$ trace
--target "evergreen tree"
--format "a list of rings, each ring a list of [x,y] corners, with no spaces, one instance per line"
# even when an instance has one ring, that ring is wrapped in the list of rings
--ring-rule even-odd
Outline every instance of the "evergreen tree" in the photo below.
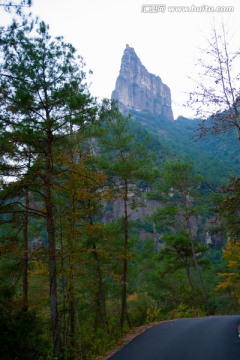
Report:
[[[206,290],[198,260],[195,243],[196,237],[193,226],[194,218],[198,215],[201,208],[198,203],[199,199],[199,190],[201,179],[198,175],[195,175],[192,164],[179,161],[180,162],[170,162],[166,163],[159,179],[159,194],[161,199],[168,205],[164,208],[159,207],[159,209],[153,214],[153,218],[160,223],[163,227],[166,226],[172,231],[183,230],[187,233],[189,238],[191,241],[191,248],[193,259],[201,287],[205,302],[207,313],[210,314],[210,308]]]
[[[193,261],[192,244],[191,240],[186,232],[181,230],[172,234],[166,234],[163,236],[164,244],[164,248],[160,251],[159,255],[163,260],[165,264],[166,270],[170,269],[174,272],[184,267],[191,291],[193,300],[195,297],[195,293],[194,284],[191,273],[191,268],[195,266]],[[195,242],[194,246],[196,255],[199,256],[203,255],[207,251],[207,247],[196,242]],[[197,263],[201,264],[202,262],[200,258]]]
[[[101,159],[101,164],[112,181],[113,186],[118,198],[123,202],[123,228],[124,238],[122,260],[123,258],[121,283],[122,285],[120,324],[122,330],[126,319],[130,326],[130,323],[127,308],[128,265],[129,257],[130,238],[129,227],[129,212],[131,208],[136,208],[141,205],[140,196],[141,193],[137,185],[138,180],[149,181],[151,178],[151,160],[145,146],[134,141],[134,134],[129,132],[128,118],[122,116],[114,104],[107,115],[106,125],[103,128],[103,136],[99,140],[101,147],[102,154]]]
[[[64,312],[68,319],[69,326],[63,326],[66,331],[66,351],[69,359],[74,359],[80,357],[80,340],[77,311],[79,304],[77,300],[78,296],[77,287],[86,287],[87,292],[91,288],[92,296],[91,300],[96,306],[96,322],[101,321],[108,331],[108,324],[102,270],[98,246],[104,233],[104,226],[99,221],[98,216],[101,206],[101,201],[109,198],[108,191],[104,188],[106,177],[103,172],[96,168],[90,146],[86,140],[84,140],[80,133],[72,135],[68,142],[68,147],[59,152],[58,157],[58,163],[60,168],[64,167],[68,170],[59,175],[56,183],[55,200],[58,211],[57,217],[58,235],[60,237],[61,253],[61,273],[63,274],[62,291],[65,307]],[[85,274],[87,278],[87,284],[85,278]]]
[[[64,43],[61,37],[53,39],[49,36],[48,26],[42,22],[33,29],[29,26],[20,29],[16,28],[14,35],[15,42],[11,41],[13,32],[6,32],[1,49],[2,57],[0,68],[1,74],[0,85],[1,93],[0,97],[1,107],[1,137],[6,145],[4,157],[5,162],[10,159],[14,164],[13,174],[20,180],[25,174],[25,184],[31,192],[32,184],[41,196],[45,206],[48,238],[49,260],[50,298],[52,331],[54,343],[54,356],[58,358],[60,350],[60,330],[57,306],[56,246],[54,216],[53,186],[57,173],[62,170],[56,168],[55,163],[56,152],[64,145],[64,139],[74,131],[80,130],[95,119],[96,108],[84,82],[83,62],[81,57],[77,56],[76,51],[72,45]],[[32,167],[28,169],[28,161],[24,155],[31,150]],[[14,153],[8,150],[14,146]]]

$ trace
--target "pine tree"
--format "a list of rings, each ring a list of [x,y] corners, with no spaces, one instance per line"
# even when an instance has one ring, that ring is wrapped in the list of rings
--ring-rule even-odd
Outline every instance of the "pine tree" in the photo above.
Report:
[[[191,291],[193,300],[194,300],[195,296],[195,291],[193,279],[191,273],[191,268],[195,266],[193,259],[192,246],[192,242],[188,235],[185,231],[181,230],[171,234],[166,234],[163,236],[164,244],[164,249],[160,250],[159,256],[163,259],[166,269],[166,271],[171,268],[171,271],[176,271],[184,267]],[[197,242],[196,241],[194,245],[195,249],[195,253],[199,256],[203,255],[207,248],[207,247]],[[202,261],[198,259],[198,263],[202,263]]]
[[[55,163],[56,152],[64,145],[64,139],[70,135],[72,129],[76,131],[86,126],[95,119],[96,108],[85,84],[82,58],[78,56],[72,45],[64,43],[61,37],[53,39],[49,36],[48,26],[42,22],[33,29],[29,26],[20,29],[16,28],[14,35],[14,43],[12,39],[13,32],[6,32],[1,49],[2,54],[0,86],[1,92],[0,96],[1,108],[1,137],[7,145],[4,149],[5,153],[4,158],[6,164],[10,158],[14,165],[14,169],[6,165],[9,173],[20,179],[26,174],[27,170],[32,183],[25,177],[30,192],[33,185],[40,195],[45,205],[48,240],[51,319],[54,349],[54,356],[58,358],[60,350],[60,329],[57,305],[56,242],[55,235],[53,192],[53,186],[57,173],[62,170],[56,168]],[[27,151],[31,151],[32,167],[28,170],[28,161],[24,155]],[[14,146],[14,153],[8,150]]]
[[[134,134],[130,133],[129,128],[129,118],[123,116],[112,103],[112,107],[106,117],[107,121],[103,129],[103,136],[99,140],[102,152],[101,160],[101,164],[112,181],[112,185],[118,197],[123,202],[123,218],[122,220],[124,237],[122,259],[123,259],[121,284],[122,286],[121,303],[120,326],[122,330],[126,319],[130,326],[130,322],[127,309],[128,266],[129,258],[130,236],[129,230],[130,226],[129,221],[129,212],[130,208],[141,206],[140,197],[140,192],[137,185],[137,181],[141,180],[148,181],[151,179],[151,160],[149,155],[145,146],[136,142]]]
[[[56,203],[59,211],[57,222],[61,231],[61,253],[62,257],[61,268],[64,286],[61,290],[65,299],[69,326],[66,332],[67,343],[66,344],[66,351],[70,359],[74,359],[80,356],[80,346],[77,316],[77,308],[79,308],[77,287],[85,283],[84,273],[88,273],[87,283],[87,287],[91,287],[93,294],[94,300],[97,304],[97,312],[107,329],[108,325],[106,310],[105,295],[103,285],[102,271],[97,244],[102,235],[104,226],[100,223],[94,223],[94,219],[99,210],[101,200],[109,198],[108,193],[104,188],[106,177],[102,171],[96,169],[89,145],[79,134],[73,134],[69,140],[67,149],[63,149],[58,155],[58,163],[61,169],[63,167],[68,170],[59,174],[55,189]],[[95,284],[97,284],[97,292],[95,289]],[[89,281],[91,276],[92,281]]]
[[[199,189],[201,178],[195,174],[192,164],[179,161],[177,162],[172,161],[167,163],[166,163],[159,179],[159,193],[162,200],[167,206],[158,209],[153,216],[156,222],[157,220],[161,226],[167,225],[172,231],[183,230],[187,233],[189,238],[191,241],[191,248],[193,259],[198,276],[202,292],[204,297],[207,313],[210,314],[210,308],[207,293],[198,260],[197,255],[195,242],[196,238],[196,234],[194,232],[192,222],[197,215],[199,215],[199,209],[201,209],[198,203],[199,197]]]

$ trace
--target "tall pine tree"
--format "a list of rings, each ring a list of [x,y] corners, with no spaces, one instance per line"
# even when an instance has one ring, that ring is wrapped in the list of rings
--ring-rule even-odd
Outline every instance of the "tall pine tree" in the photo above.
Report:
[[[1,139],[5,145],[4,161],[10,165],[5,167],[9,172],[13,163],[15,172],[11,173],[18,179],[24,178],[29,190],[34,186],[34,191],[38,191],[45,205],[48,240],[51,321],[54,349],[54,356],[58,359],[60,351],[60,329],[58,313],[56,259],[56,247],[53,198],[53,187],[56,176],[61,170],[55,166],[55,157],[58,149],[64,146],[64,139],[74,131],[81,129],[94,120],[97,110],[85,84],[85,74],[83,70],[83,61],[71,44],[66,44],[60,36],[54,39],[50,36],[48,26],[42,22],[33,29],[31,27],[16,28],[13,41],[13,31],[7,32],[4,39],[2,39],[0,72],[1,72],[0,84],[1,122]],[[32,165],[30,170],[28,160],[24,155],[31,152]],[[7,151],[13,147],[16,148],[14,152]],[[31,182],[27,180],[29,175]]]

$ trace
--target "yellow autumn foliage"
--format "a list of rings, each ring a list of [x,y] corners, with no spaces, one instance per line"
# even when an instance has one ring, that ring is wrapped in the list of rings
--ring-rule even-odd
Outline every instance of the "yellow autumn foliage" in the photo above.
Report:
[[[138,300],[138,295],[135,293],[131,294],[128,296],[128,301],[133,302]]]
[[[220,273],[218,275],[223,278],[221,282],[216,286],[216,290],[228,290],[230,295],[234,297],[236,301],[236,302],[240,303],[240,241],[235,242],[231,241],[227,244],[227,245],[225,249],[223,251],[223,259],[227,260],[227,265],[230,271],[232,272]]]

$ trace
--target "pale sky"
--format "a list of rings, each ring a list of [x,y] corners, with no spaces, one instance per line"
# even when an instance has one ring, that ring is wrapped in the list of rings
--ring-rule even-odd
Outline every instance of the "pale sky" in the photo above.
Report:
[[[209,33],[210,25],[213,20],[219,22],[224,21],[236,34],[236,38],[240,39],[240,0],[166,0],[155,2],[144,0],[33,0],[32,13],[50,25],[50,34],[55,35],[63,35],[66,42],[71,42],[83,57],[88,68],[94,72],[91,78],[91,93],[100,99],[104,97],[109,98],[115,86],[115,82],[119,73],[122,54],[127,43],[134,48],[141,61],[148,71],[161,77],[162,81],[170,87],[172,96],[172,103],[175,119],[180,115],[191,116],[191,112],[181,106],[187,98],[184,94],[192,89],[192,83],[187,79],[188,75],[197,77],[195,62],[198,52],[197,48],[205,46],[204,37]],[[170,12],[168,6],[214,6],[214,10],[218,6],[234,6],[234,12],[209,12],[205,11],[197,12]],[[151,4],[165,5],[165,12],[151,13],[142,12],[142,6]],[[144,10],[149,10],[149,6],[145,6]]]

